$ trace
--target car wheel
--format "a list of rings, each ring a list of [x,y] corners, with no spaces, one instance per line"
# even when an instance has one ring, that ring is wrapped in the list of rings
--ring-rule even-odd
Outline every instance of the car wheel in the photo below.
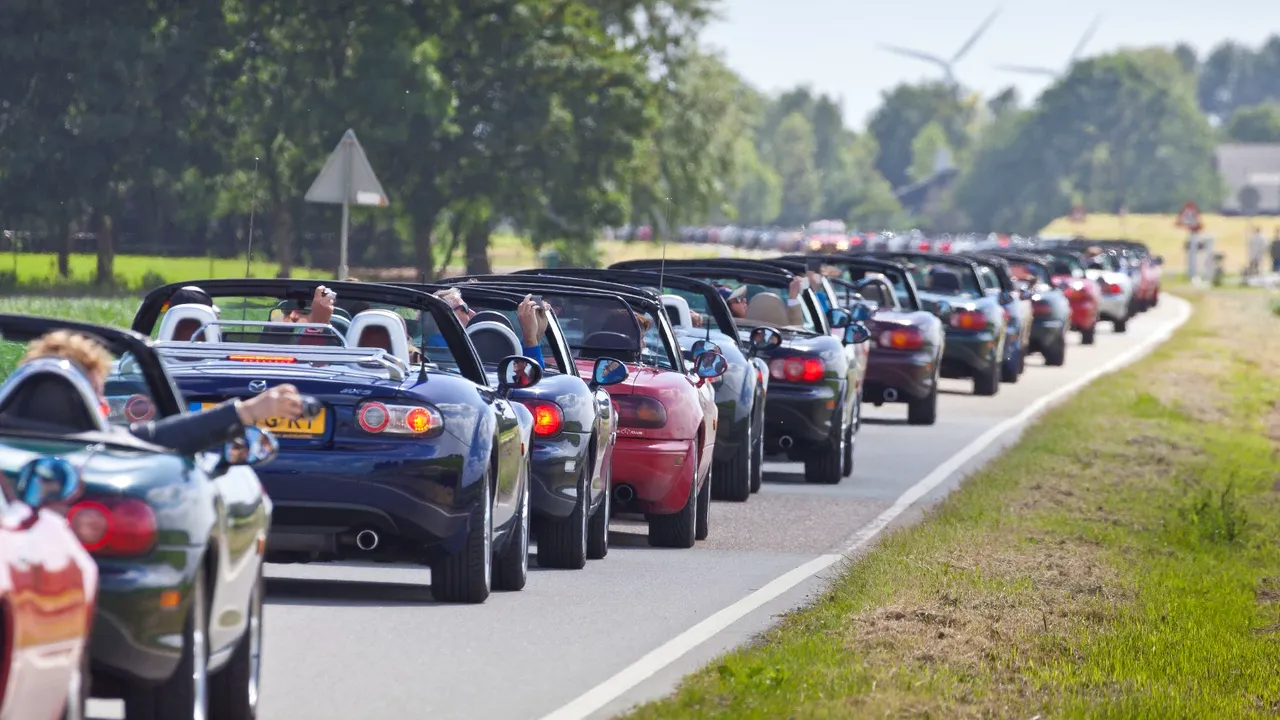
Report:
[[[650,545],[656,547],[693,548],[695,540],[696,524],[697,485],[695,481],[690,484],[689,495],[685,505],[677,512],[672,514],[648,516],[648,540]],[[692,452],[691,463],[694,470],[692,474],[696,477],[698,462],[698,450],[696,446]]]
[[[1095,342],[1096,326],[1096,325],[1081,331],[1081,341],[1082,345],[1093,345]]]
[[[86,708],[91,685],[91,657],[88,642],[86,642],[82,650],[81,660],[78,667],[73,671],[69,680],[66,703],[62,716],[62,720],[86,720]]]
[[[820,484],[838,484],[843,477],[843,463],[845,434],[843,429],[836,429],[836,436],[812,451],[805,459],[805,482]],[[836,417],[841,417],[841,413],[837,410]]]
[[[438,601],[449,602],[483,603],[490,593],[493,574],[492,551],[492,492],[490,471],[486,470],[478,481],[482,487],[480,501],[472,511],[465,545],[456,553],[441,558],[432,565],[432,594]]]
[[[717,500],[740,502],[747,500],[751,493],[751,468],[752,450],[749,431],[745,440],[739,444],[731,459],[714,464],[710,480],[710,497]]]
[[[935,386],[925,398],[908,401],[907,421],[909,425],[933,425],[936,421],[938,398],[938,392],[935,380]]]
[[[855,445],[857,429],[860,427],[861,403],[859,399],[856,406],[855,416],[851,425],[846,428],[842,460],[842,476],[847,477],[852,474],[854,466]]]
[[[1044,353],[1045,362],[1047,366],[1061,366],[1065,364],[1066,341],[1065,333],[1052,345],[1046,347]]]
[[[757,430],[757,434],[753,443],[753,459],[751,471],[750,488],[751,493],[758,493],[762,487],[764,454],[764,445],[763,428]]]
[[[1116,333],[1125,333],[1127,329],[1127,317],[1113,321],[1113,331]]]
[[[589,513],[591,499],[589,474],[592,468],[586,462],[577,483],[577,502],[567,518],[544,518],[539,528],[537,558],[539,567],[569,569],[580,569],[585,567],[587,556]]]
[[[610,520],[612,487],[611,478],[611,468],[605,469],[607,479],[604,484],[603,497],[600,505],[590,519],[588,526],[587,558],[594,560],[602,559],[607,556],[609,548],[609,524]]]
[[[496,590],[505,591],[520,591],[526,586],[528,574],[530,550],[530,497],[531,489],[526,478],[516,514],[511,526],[505,548],[499,557],[495,558],[493,566],[493,585]],[[585,517],[582,531],[585,544]]]
[[[177,720],[181,719],[204,720],[209,717],[207,660],[208,656],[207,636],[208,614],[204,562],[196,567],[192,586],[189,592],[190,601],[184,625],[181,654],[177,667],[169,678],[159,685],[143,685],[132,687],[125,697],[125,716],[131,720]]]
[[[1000,381],[1006,383],[1016,383],[1019,378],[1019,371],[1018,369],[1019,357],[1015,356],[1001,364],[1000,373]],[[1019,349],[1018,353],[1020,356],[1021,352]]]
[[[991,362],[988,369],[985,372],[974,379],[974,394],[980,396],[993,396],[997,394],[999,388],[1001,376],[1001,364],[997,362]]]
[[[711,490],[715,472],[714,468],[709,470],[709,477],[705,478],[702,487],[697,494],[696,506],[695,535],[695,540],[705,540],[709,534],[709,517],[711,502]]]
[[[261,566],[248,602],[247,625],[244,633],[235,648],[228,664],[210,678],[210,716],[219,720],[252,720],[256,718],[259,694],[263,627],[263,603],[264,583]]]

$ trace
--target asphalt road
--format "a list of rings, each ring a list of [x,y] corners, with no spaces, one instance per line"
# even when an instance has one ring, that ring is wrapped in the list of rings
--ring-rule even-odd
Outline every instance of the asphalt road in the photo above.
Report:
[[[840,565],[844,553],[855,553],[884,528],[913,520],[957,485],[963,476],[1014,441],[1030,415],[1069,394],[1081,383],[1148,348],[1187,316],[1187,304],[1167,295],[1159,307],[1135,319],[1124,336],[1101,329],[1094,347],[1080,346],[1074,334],[1065,367],[1047,368],[1037,356],[1017,384],[1003,385],[995,398],[973,397],[968,381],[946,381],[935,427],[907,427],[904,406],[869,408],[858,438],[854,473],[836,486],[804,485],[799,463],[768,463],[763,490],[744,504],[713,503],[710,538],[691,551],[647,548],[642,522],[615,518],[609,556],[578,571],[534,570],[524,592],[495,594],[481,606],[443,605],[431,601],[429,569],[370,565],[269,566],[261,717],[267,720],[379,718],[553,719],[607,717],[670,691],[681,677],[769,626],[777,614],[804,603]],[[119,702],[91,701],[90,714],[98,718],[122,717]]]

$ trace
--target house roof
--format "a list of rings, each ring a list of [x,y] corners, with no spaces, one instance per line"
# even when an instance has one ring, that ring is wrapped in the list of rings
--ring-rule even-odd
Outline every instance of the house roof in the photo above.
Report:
[[[1280,212],[1280,144],[1225,143],[1218,146],[1216,153],[1216,167],[1226,186],[1226,193],[1222,207],[1225,211],[1241,211],[1240,193],[1247,187],[1253,187],[1259,194],[1257,210],[1264,212]]]

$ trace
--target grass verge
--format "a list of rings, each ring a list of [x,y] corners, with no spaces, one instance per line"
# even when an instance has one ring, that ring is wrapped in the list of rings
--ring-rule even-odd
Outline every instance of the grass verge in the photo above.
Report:
[[[1269,313],[1266,294],[1246,291],[1190,292],[1198,311],[1172,340],[1139,364],[1100,380],[1029,428],[1022,442],[956,491],[921,523],[893,533],[846,570],[814,606],[789,614],[777,628],[686,680],[675,696],[634,710],[629,718],[990,717],[1275,717],[1280,711],[1280,357],[1280,321]]]

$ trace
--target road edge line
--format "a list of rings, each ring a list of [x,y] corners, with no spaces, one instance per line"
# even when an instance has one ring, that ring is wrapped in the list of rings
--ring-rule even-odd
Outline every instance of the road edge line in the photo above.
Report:
[[[1038,399],[1017,415],[998,423],[949,458],[902,494],[891,507],[857,530],[847,541],[842,553],[821,555],[782,575],[689,628],[565,705],[544,716],[540,720],[583,720],[637,686],[743,617],[865,546],[902,514],[1011,429],[1033,418],[1100,377],[1132,364],[1168,340],[1192,315],[1191,302],[1166,293],[1165,298],[1175,300],[1181,305],[1168,323],[1133,347],[1094,370]]]

